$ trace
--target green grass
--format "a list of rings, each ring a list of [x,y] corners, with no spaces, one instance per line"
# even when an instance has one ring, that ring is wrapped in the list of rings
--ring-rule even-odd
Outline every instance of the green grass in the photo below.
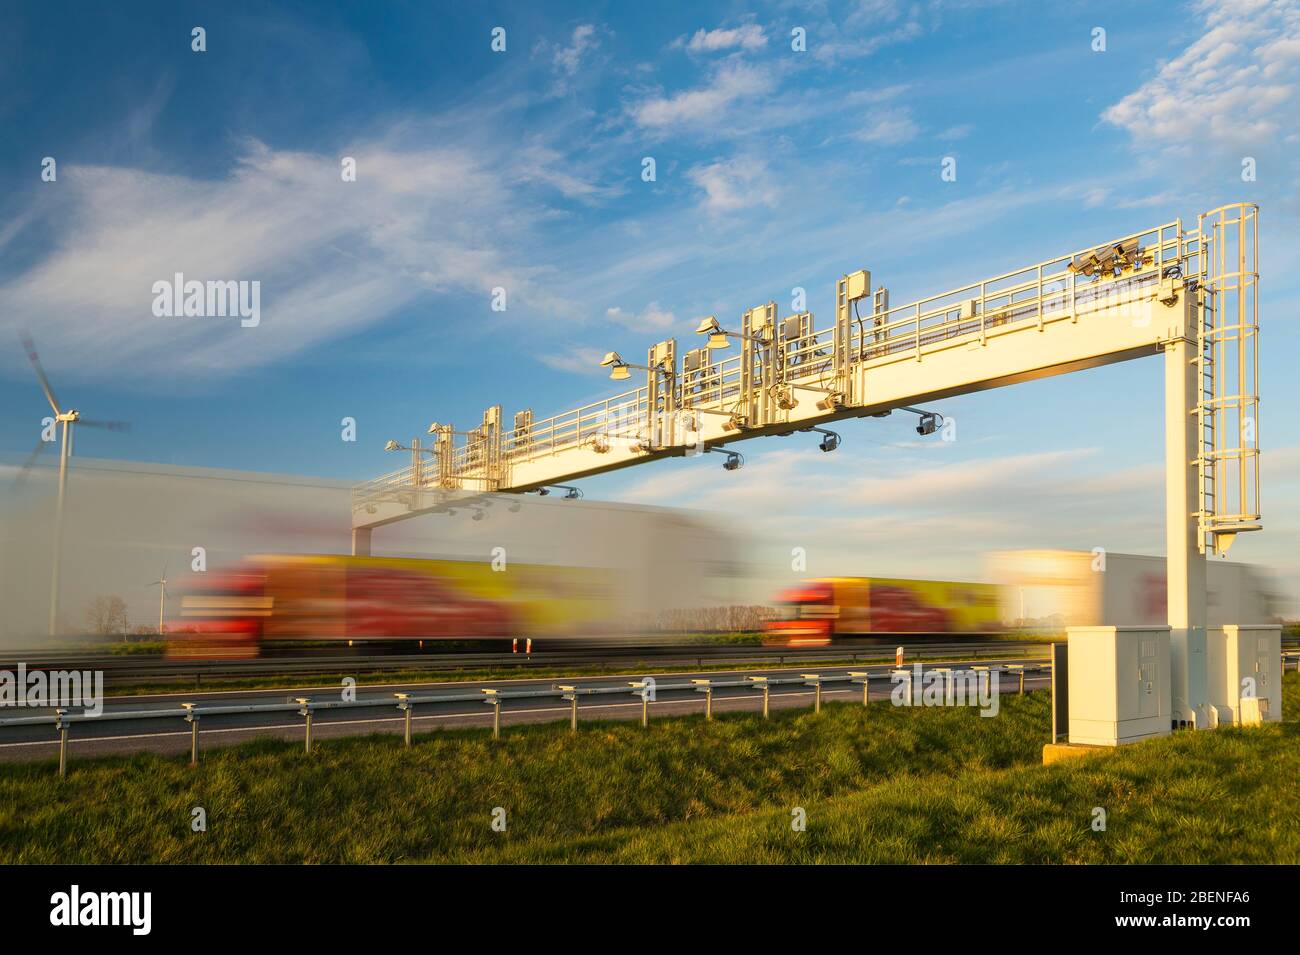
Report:
[[[482,731],[455,730],[419,735],[409,752],[396,736],[326,740],[308,757],[299,744],[265,741],[210,752],[197,770],[185,768],[183,757],[73,759],[68,779],[58,781],[52,763],[0,765],[0,862],[684,862],[1300,862],[1300,736],[1296,725],[1182,734],[1047,768],[1039,764],[1049,721],[1047,693],[1003,697],[1001,715],[983,719],[972,709],[903,709],[886,704],[828,704],[822,711],[776,711],[766,723],[755,714],[728,714],[708,724],[697,716],[655,720],[648,731],[633,723],[584,723],[576,738],[561,724],[509,728],[496,744]],[[1300,678],[1286,674],[1286,713],[1300,705]],[[209,832],[192,834],[190,809],[199,804],[208,811]],[[1108,830],[1100,834],[1089,827],[1094,805],[1107,809]],[[807,832],[791,831],[791,808],[807,810]],[[507,809],[507,832],[490,829],[491,811]]]

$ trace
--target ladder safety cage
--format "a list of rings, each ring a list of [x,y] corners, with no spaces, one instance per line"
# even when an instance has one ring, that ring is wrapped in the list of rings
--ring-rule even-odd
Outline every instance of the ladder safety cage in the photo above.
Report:
[[[1238,533],[1260,530],[1259,470],[1258,291],[1258,205],[1238,202],[1199,216],[1197,233],[1189,247],[1197,284],[1199,315],[1196,322],[1200,384],[1197,408],[1198,434],[1199,545],[1202,553],[1225,554]]]

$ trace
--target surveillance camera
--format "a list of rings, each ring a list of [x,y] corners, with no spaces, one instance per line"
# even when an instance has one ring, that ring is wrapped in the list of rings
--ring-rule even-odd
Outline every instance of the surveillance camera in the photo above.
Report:
[[[550,492],[546,487],[537,489],[538,496],[548,496]]]
[[[729,471],[733,471],[739,469],[742,465],[742,460],[738,454],[730,453],[722,465],[724,470]]]
[[[932,434],[938,429],[938,416],[933,414],[926,414],[921,416],[920,421],[916,429],[917,433],[923,436]]]
[[[824,452],[831,452],[838,448],[840,440],[837,435],[826,435],[820,443],[820,450]]]

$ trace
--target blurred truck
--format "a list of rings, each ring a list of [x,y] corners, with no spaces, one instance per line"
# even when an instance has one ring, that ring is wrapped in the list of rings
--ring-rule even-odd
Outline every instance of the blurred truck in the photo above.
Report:
[[[1119,626],[1166,625],[1167,619],[1165,559],[1158,557],[1101,552],[1055,550],[994,552],[988,556],[988,573],[1001,587],[1002,601],[1001,618],[1010,625],[1058,634],[1071,626]],[[1277,622],[1277,600],[1266,573],[1252,565],[1207,559],[1207,608],[1209,628],[1232,624],[1260,624]]]
[[[836,638],[869,635],[925,634],[973,634],[1000,631],[1000,589],[991,584],[868,577],[833,577],[808,580],[779,594],[765,630],[764,642],[774,646],[815,646],[831,644]]]
[[[867,577],[829,577],[805,581],[776,595],[763,640],[771,646],[825,646],[841,638],[875,635],[979,635],[1016,630],[1055,636],[1071,626],[1120,625],[1163,625],[1167,623],[1165,561],[1161,557],[1059,550],[994,552],[988,556],[988,574],[994,584]],[[1208,625],[1276,623],[1277,599],[1264,572],[1250,565],[1207,560]]]
[[[233,658],[257,656],[265,641],[433,642],[484,641],[513,646],[514,641],[644,643],[665,617],[686,619],[729,604],[738,569],[736,541],[712,523],[688,512],[597,503],[570,502],[513,510],[497,506],[501,524],[467,518],[458,524],[437,525],[446,546],[482,556],[426,558],[277,553],[250,555],[178,581],[181,614],[168,623],[168,655],[181,658]]]

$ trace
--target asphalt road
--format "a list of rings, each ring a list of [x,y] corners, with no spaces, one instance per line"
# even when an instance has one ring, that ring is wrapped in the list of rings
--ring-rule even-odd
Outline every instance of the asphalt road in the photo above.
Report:
[[[319,702],[341,699],[341,685],[290,690],[246,690],[112,697],[106,705],[104,718],[72,724],[69,736],[69,758],[140,752],[188,754],[191,738],[191,726],[180,717],[108,720],[113,711],[177,710],[183,702],[207,706],[288,703],[303,695]],[[560,682],[585,687],[625,687],[628,693],[579,698],[579,719],[640,719],[642,703],[625,684],[645,674],[584,677],[357,686],[356,700],[377,700],[378,707],[317,710],[313,715],[313,744],[345,736],[404,732],[404,716],[397,710],[393,693],[406,692],[425,697],[465,695],[491,686],[505,692],[548,690]],[[804,667],[782,669],[686,671],[652,674],[659,688],[650,707],[650,719],[673,715],[704,714],[704,694],[690,690],[663,690],[663,684],[687,682],[692,679],[742,680],[749,674],[785,679],[816,671],[824,677],[868,668],[873,674],[870,699],[888,699],[892,688],[887,674],[890,667]],[[303,740],[304,718],[291,712],[208,715],[200,719],[201,749],[232,745],[259,737]],[[411,718],[414,733],[445,727],[492,727],[492,707],[481,701],[420,702]],[[0,761],[23,761],[58,757],[58,734],[51,725],[0,727]],[[513,725],[568,720],[571,705],[558,697],[503,700],[501,718],[503,734]],[[713,712],[762,711],[762,692],[745,686],[713,690]],[[805,685],[783,685],[770,688],[770,709],[812,708],[815,690]],[[822,686],[823,701],[862,699],[861,685],[844,682]],[[1049,672],[1025,675],[1026,691],[1050,686]],[[1000,682],[1001,694],[1017,693],[1018,677],[1003,673]],[[999,666],[1010,664],[1043,665],[1041,657],[996,661]],[[4,710],[2,716],[36,716],[42,710]],[[937,666],[965,667],[965,662],[947,661],[924,665],[927,670]],[[988,666],[988,659],[969,662]]]

